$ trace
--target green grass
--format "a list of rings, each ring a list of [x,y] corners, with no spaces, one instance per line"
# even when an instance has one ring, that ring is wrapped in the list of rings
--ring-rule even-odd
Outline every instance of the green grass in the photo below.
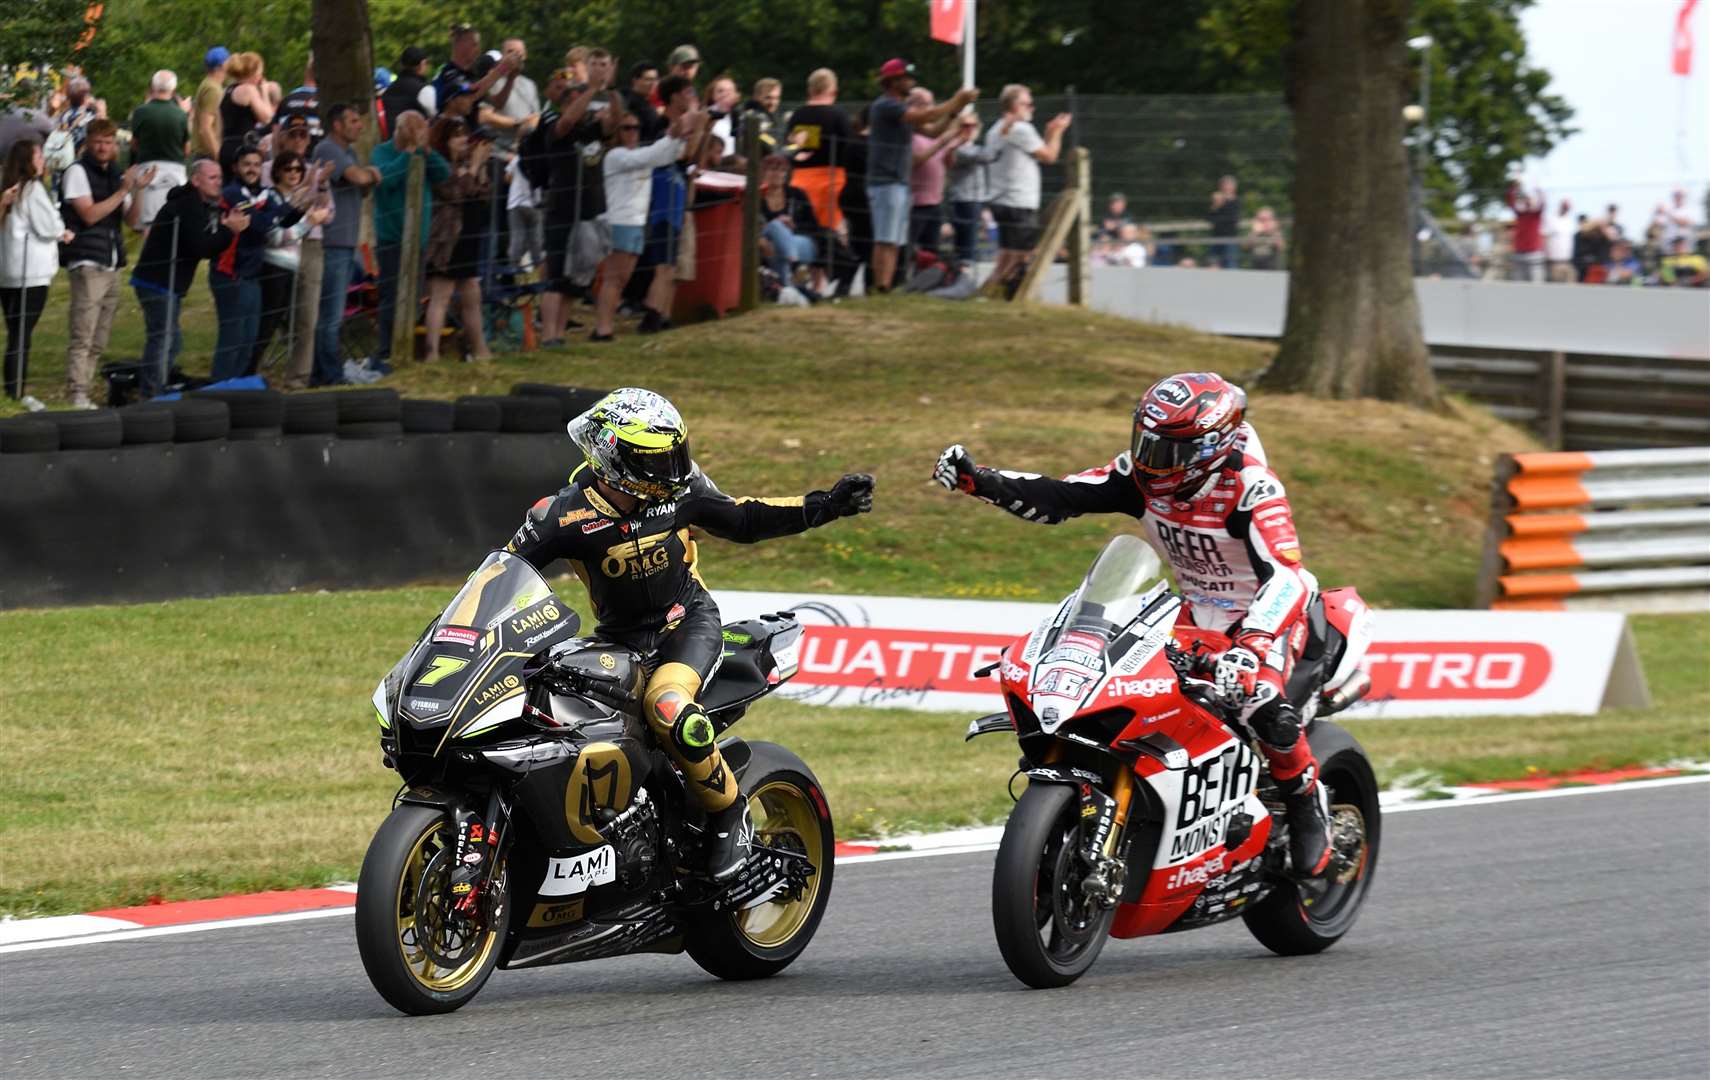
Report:
[[[440,587],[383,591],[280,595],[0,614],[0,634],[9,644],[1,672],[8,688],[0,746],[11,788],[0,817],[0,914],[43,914],[353,879],[368,839],[388,808],[397,777],[382,767],[368,696],[381,675],[449,595]],[[1354,725],[1386,778],[1424,769],[1453,781],[1515,777],[1531,766],[1549,770],[1710,758],[1710,690],[1690,661],[1710,653],[1710,615],[1635,619],[1657,706],[1593,718],[1365,721]],[[785,742],[814,766],[826,786],[842,836],[865,836],[1001,821],[1009,805],[1005,786],[1017,755],[1012,742],[997,736],[962,744],[968,715],[807,706],[768,700],[738,726],[737,733]],[[572,580],[559,580],[561,595],[574,596]]]

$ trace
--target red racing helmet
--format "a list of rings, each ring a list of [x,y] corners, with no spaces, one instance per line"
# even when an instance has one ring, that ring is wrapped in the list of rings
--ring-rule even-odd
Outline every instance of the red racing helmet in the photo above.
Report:
[[[1212,371],[1175,374],[1153,385],[1135,407],[1131,453],[1136,482],[1147,496],[1167,498],[1187,497],[1224,463],[1234,446],[1245,413],[1246,397],[1244,391]]]

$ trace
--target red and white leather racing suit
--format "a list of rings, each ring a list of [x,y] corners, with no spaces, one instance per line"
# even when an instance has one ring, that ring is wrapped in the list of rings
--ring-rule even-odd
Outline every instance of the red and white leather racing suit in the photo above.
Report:
[[[1186,599],[1181,621],[1221,631],[1262,659],[1257,679],[1243,710],[1270,760],[1272,775],[1280,782],[1296,778],[1314,762],[1293,709],[1285,707],[1284,686],[1307,642],[1306,614],[1318,591],[1317,579],[1303,567],[1301,550],[1283,484],[1267,465],[1256,432],[1242,423],[1232,453],[1196,492],[1182,499],[1147,498],[1135,482],[1129,452],[1122,452],[1111,463],[1057,480],[1031,473],[978,467],[971,493],[1026,520],[1052,525],[1087,513],[1124,513],[1141,520],[1143,535],[1171,566],[1178,591]]]

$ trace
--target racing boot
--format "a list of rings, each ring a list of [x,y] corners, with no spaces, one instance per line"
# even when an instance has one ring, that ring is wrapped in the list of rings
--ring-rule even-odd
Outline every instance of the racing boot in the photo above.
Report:
[[[1288,781],[1279,781],[1289,828],[1289,851],[1292,866],[1296,875],[1302,877],[1315,877],[1323,874],[1328,867],[1332,851],[1329,839],[1330,819],[1325,788],[1316,778],[1316,767],[1310,767]]]
[[[706,872],[716,882],[726,881],[738,873],[745,864],[751,853],[754,829],[746,798],[739,798],[724,810],[709,814],[703,840],[706,858]]]

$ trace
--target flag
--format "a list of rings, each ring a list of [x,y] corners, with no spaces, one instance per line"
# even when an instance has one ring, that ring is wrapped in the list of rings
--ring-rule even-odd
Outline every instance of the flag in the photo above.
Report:
[[[966,0],[932,0],[931,13],[931,39],[955,45],[961,45],[964,34]]]
[[[1693,44],[1690,22],[1693,12],[1698,0],[1683,0],[1682,5],[1677,15],[1672,41],[1672,72],[1677,75],[1691,76]],[[934,19],[934,36],[936,36],[937,16],[935,10]]]

